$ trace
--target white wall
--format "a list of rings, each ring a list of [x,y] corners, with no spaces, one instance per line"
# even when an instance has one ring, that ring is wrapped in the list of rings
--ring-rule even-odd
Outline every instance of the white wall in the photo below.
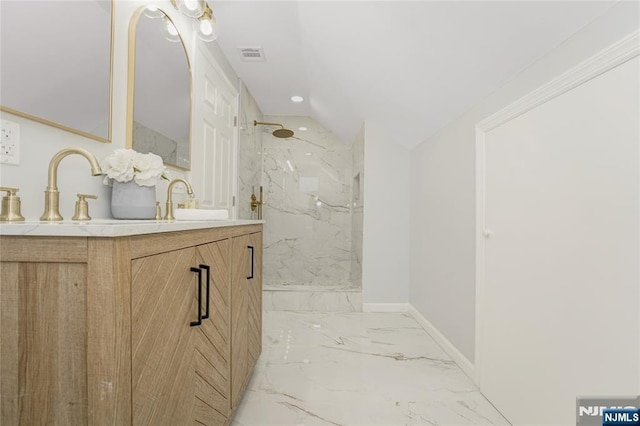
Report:
[[[374,123],[365,122],[364,169],[366,175],[366,181],[364,185],[364,197],[366,204],[364,211],[363,236],[363,266],[362,275],[363,303],[406,303],[409,299],[409,275],[410,260],[409,251],[410,220],[409,201],[409,175],[410,152],[378,129]]]
[[[38,220],[44,209],[44,193],[47,183],[47,171],[49,162],[52,156],[61,149],[72,146],[85,148],[91,152],[100,160],[116,149],[125,147],[126,137],[127,79],[129,21],[132,15],[140,7],[150,4],[157,4],[174,22],[185,42],[191,65],[193,60],[196,42],[190,20],[174,9],[169,0],[150,1],[134,0],[123,1],[117,0],[114,9],[112,122],[112,143],[103,143],[3,112],[0,112],[2,119],[20,123],[21,141],[21,162],[20,166],[4,165],[0,166],[0,184],[4,186],[15,186],[20,188],[19,196],[22,202],[22,214],[29,220]],[[73,215],[77,192],[99,195],[99,200],[90,200],[90,214],[95,219],[111,217],[110,210],[110,188],[102,184],[102,177],[91,177],[88,161],[79,156],[73,155],[61,160],[58,176],[58,187],[60,191],[60,212],[65,219],[70,219]],[[237,76],[232,71],[216,44],[209,46],[231,81],[237,81]],[[158,201],[164,202],[166,195],[166,183],[162,183],[158,185]],[[185,174],[176,170],[171,170],[171,175],[177,177]]]
[[[411,268],[410,303],[426,318],[470,361],[474,360],[475,293],[475,124],[630,33],[639,26],[639,6],[637,2],[619,2],[607,13],[584,28],[441,131],[411,151],[411,182],[410,186],[412,219],[411,230]]]

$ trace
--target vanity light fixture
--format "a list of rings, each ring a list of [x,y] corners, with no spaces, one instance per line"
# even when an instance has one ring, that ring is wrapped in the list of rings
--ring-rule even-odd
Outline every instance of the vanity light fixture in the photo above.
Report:
[[[291,99],[292,102],[299,103],[304,101],[304,98],[302,96],[294,95],[296,96],[292,96]]]
[[[187,16],[195,19],[192,23],[194,31],[197,33],[200,39],[206,42],[214,41],[217,37],[216,25],[216,21],[213,15],[213,12],[205,0],[170,0],[173,6]]]
[[[202,15],[193,22],[193,27],[196,32],[201,39],[206,42],[214,41],[217,37],[216,25],[216,21],[213,15],[212,9],[207,5],[205,5],[205,10]]]
[[[185,15],[192,18],[199,18],[205,11],[206,4],[205,0],[171,0],[172,5],[179,10]]]

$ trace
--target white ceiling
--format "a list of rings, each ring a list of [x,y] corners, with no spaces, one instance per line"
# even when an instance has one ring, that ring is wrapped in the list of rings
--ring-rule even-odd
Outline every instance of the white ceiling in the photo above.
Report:
[[[616,1],[275,1],[211,1],[218,24],[219,45],[265,115],[310,115],[347,143],[352,142],[364,121],[372,121],[398,143],[410,148],[425,140],[581,28],[608,10]],[[243,62],[237,47],[259,47],[264,49],[266,62]],[[290,101],[291,95],[302,95],[306,101],[297,105]]]

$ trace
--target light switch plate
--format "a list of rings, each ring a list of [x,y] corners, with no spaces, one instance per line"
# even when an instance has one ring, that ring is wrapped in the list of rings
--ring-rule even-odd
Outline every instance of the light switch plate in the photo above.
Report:
[[[18,123],[3,119],[0,119],[0,163],[5,164],[20,165],[20,126]]]

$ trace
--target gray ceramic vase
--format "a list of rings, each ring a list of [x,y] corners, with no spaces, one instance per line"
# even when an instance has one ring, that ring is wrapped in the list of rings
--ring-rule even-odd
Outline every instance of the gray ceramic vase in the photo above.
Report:
[[[147,187],[136,184],[135,181],[124,182],[119,182],[114,180],[112,189],[111,208],[112,216],[116,219],[154,219],[156,212],[156,191],[155,186]]]

